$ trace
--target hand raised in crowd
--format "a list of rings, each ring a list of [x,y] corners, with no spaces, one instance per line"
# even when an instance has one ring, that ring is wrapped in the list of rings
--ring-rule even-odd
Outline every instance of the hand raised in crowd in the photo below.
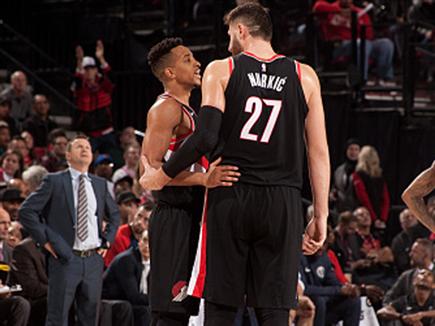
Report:
[[[377,314],[380,318],[388,320],[395,320],[399,319],[401,315],[391,306],[386,306],[377,311]]]
[[[208,188],[213,188],[217,187],[222,186],[228,187],[233,185],[233,183],[238,181],[238,177],[240,177],[240,173],[236,171],[238,171],[238,167],[234,166],[223,165],[219,165],[222,160],[219,158],[212,163],[211,163],[208,171],[206,174],[206,181],[205,186]]]
[[[95,54],[96,58],[99,60],[102,65],[104,65],[105,61],[104,54],[104,45],[102,41],[100,40],[99,39],[96,43],[96,47]]]
[[[75,49],[75,54],[77,62],[77,67],[81,69],[82,62],[84,57],[84,52],[82,47],[80,46],[82,45],[77,45]]]

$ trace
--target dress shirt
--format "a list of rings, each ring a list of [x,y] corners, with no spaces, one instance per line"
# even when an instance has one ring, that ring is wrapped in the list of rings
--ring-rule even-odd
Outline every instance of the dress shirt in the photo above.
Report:
[[[150,261],[148,260],[142,260],[143,268],[142,274],[140,282],[140,292],[144,294],[146,294],[148,293],[147,286],[147,279],[150,269]]]
[[[82,241],[76,236],[73,247],[74,250],[87,250],[99,248],[101,245],[101,240],[99,237],[96,197],[92,185],[92,181],[86,172],[85,175],[85,184],[87,200],[88,216],[88,223],[87,227],[88,231],[88,236],[86,240]],[[72,186],[74,198],[74,202],[75,214],[77,215],[78,198],[79,182],[79,178],[82,173],[70,167],[69,168],[72,180]],[[77,231],[77,217],[76,215],[75,220],[75,226]]]

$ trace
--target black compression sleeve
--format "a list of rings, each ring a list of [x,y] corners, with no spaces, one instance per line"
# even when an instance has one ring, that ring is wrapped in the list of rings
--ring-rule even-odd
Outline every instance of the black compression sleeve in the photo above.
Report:
[[[187,140],[171,157],[167,162],[163,164],[162,169],[169,177],[173,178],[192,164],[200,160],[201,157],[205,154],[212,151],[218,143],[219,139],[219,134],[222,121],[223,113],[221,110],[211,106],[203,106],[200,111],[197,125],[195,131]]]

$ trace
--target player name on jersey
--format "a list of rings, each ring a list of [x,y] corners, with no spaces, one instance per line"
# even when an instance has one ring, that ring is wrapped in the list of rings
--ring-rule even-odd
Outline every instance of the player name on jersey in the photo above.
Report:
[[[274,75],[269,75],[264,73],[252,72],[247,74],[249,80],[252,87],[259,87],[273,90],[277,92],[281,92],[287,80],[287,77],[282,77]]]

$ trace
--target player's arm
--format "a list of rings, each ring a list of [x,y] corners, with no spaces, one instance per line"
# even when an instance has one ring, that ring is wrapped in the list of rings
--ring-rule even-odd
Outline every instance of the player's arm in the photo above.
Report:
[[[310,181],[313,198],[314,213],[314,217],[307,228],[306,233],[313,242],[314,246],[310,248],[304,248],[307,253],[314,252],[321,246],[326,237],[326,224],[328,213],[328,197],[330,177],[330,170],[328,146],[326,135],[325,120],[321,95],[320,84],[317,76],[313,69],[306,65],[301,65],[302,77],[301,83],[308,107],[308,111],[305,123],[305,134]]]
[[[429,213],[428,208],[425,204],[424,197],[430,193],[435,187],[435,161],[431,167],[422,172],[408,187],[402,194],[402,198],[411,211],[418,219],[418,220],[433,232],[435,232],[435,218]]]
[[[224,86],[229,77],[228,60],[220,60],[212,62],[208,65],[204,73],[202,81],[202,106],[199,115],[199,120],[195,131],[183,145],[167,162],[163,164],[161,168],[155,172],[151,171],[152,177],[150,175],[149,182],[140,182],[145,188],[155,190],[160,189],[187,167],[196,162],[204,155],[214,149],[218,142],[225,104]]]
[[[142,145],[142,155],[145,155],[149,164],[155,168],[160,168],[163,163],[163,158],[169,146],[173,132],[183,119],[183,115],[178,104],[175,104],[171,101],[161,101],[163,102],[151,108],[147,116],[147,127]],[[198,172],[193,172],[183,171],[171,181],[171,185],[185,186],[196,185],[206,185],[206,174]],[[143,174],[143,165],[140,163],[141,175]]]

